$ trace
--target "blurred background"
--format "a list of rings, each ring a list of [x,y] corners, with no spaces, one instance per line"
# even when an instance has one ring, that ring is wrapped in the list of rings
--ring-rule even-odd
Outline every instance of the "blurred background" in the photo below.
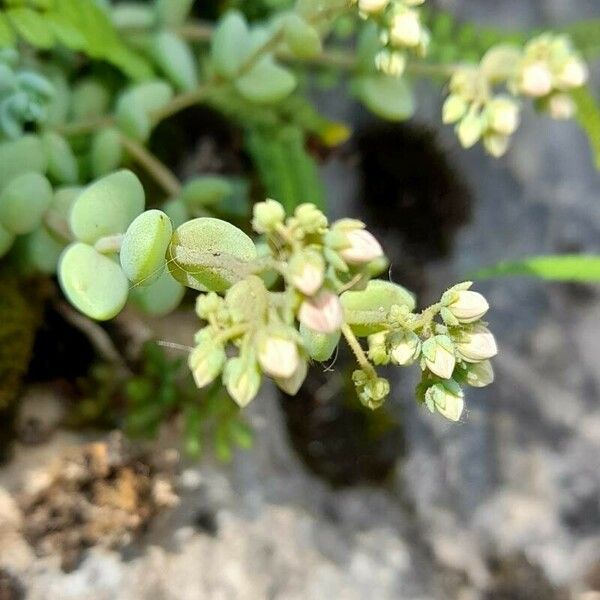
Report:
[[[133,442],[115,430],[108,406],[120,392],[111,388],[114,353],[133,355],[149,339],[189,345],[198,322],[189,307],[162,319],[147,320],[128,311],[105,327],[89,332],[77,317],[55,306],[46,307],[18,407],[1,417],[2,462],[0,469],[0,600],[36,599],[319,600],[323,599],[600,600],[600,288],[592,285],[551,283],[516,277],[475,284],[490,302],[489,322],[499,342],[495,385],[467,394],[467,411],[459,424],[451,424],[414,404],[415,373],[392,374],[396,393],[384,410],[372,414],[360,409],[346,380],[351,365],[342,351],[331,368],[315,367],[297,398],[284,397],[268,385],[245,412],[234,436],[241,450],[217,441],[192,460],[180,447],[180,423],[154,411],[126,424],[132,431],[153,424],[158,437],[153,441]],[[497,161],[478,148],[463,152],[450,128],[440,126],[440,91],[423,84],[417,116],[402,126],[380,122],[333,87],[315,86],[314,99],[326,117],[350,124],[354,134],[346,144],[322,156],[321,165],[332,217],[350,216],[362,219],[381,240],[392,263],[390,279],[417,291],[421,306],[435,300],[443,289],[481,267],[536,254],[600,252],[600,182],[584,134],[571,123],[554,122],[528,111],[507,156]],[[505,28],[551,27],[600,15],[598,0],[440,0],[435,4],[462,19]],[[180,174],[248,169],[233,128],[207,109],[193,109],[189,134],[193,140],[177,167]],[[179,372],[180,351],[149,345],[131,376],[129,395],[169,403],[169,393],[194,394],[187,389],[172,390],[167,381]],[[600,72],[592,73],[592,91],[600,90]],[[217,423],[230,417],[208,411]]]

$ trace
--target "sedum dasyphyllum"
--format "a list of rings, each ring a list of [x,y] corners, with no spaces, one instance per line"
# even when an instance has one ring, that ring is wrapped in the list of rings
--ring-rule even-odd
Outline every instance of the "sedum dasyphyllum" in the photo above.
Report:
[[[271,199],[254,206],[253,229],[263,237],[268,251],[253,252],[244,233],[227,223],[201,217],[185,224],[184,236],[175,231],[167,254],[169,268],[176,279],[201,291],[195,309],[203,325],[194,338],[196,344],[189,356],[189,365],[198,387],[207,386],[220,376],[230,395],[241,406],[247,405],[258,393],[263,377],[271,378],[284,392],[295,395],[306,376],[309,362],[330,360],[342,336],[356,357],[357,367],[352,376],[361,403],[372,409],[379,407],[390,393],[390,382],[377,374],[376,365],[419,365],[422,379],[417,389],[418,399],[431,410],[457,422],[465,406],[461,386],[483,387],[494,381],[490,359],[497,353],[496,342],[482,320],[490,306],[482,295],[471,290],[471,282],[456,285],[444,293],[439,302],[417,313],[414,296],[400,285],[373,278],[388,266],[381,245],[359,220],[343,219],[330,224],[324,214],[312,204],[301,204],[287,219],[282,205]],[[366,348],[359,338],[366,338]]]

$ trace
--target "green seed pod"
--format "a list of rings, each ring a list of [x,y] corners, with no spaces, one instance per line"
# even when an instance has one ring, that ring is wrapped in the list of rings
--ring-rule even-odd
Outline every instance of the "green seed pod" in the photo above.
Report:
[[[45,173],[47,166],[47,158],[41,141],[36,135],[26,135],[21,138],[14,141],[0,143],[0,188],[4,186],[13,179],[25,173],[30,172]]]
[[[189,209],[195,209],[213,205],[219,203],[225,198],[233,193],[233,187],[230,181],[224,177],[207,175],[194,178],[185,184],[182,191],[182,197]]]
[[[0,257],[2,257],[9,251],[13,244],[15,239],[15,235],[7,230],[0,224]]]
[[[41,137],[48,160],[48,173],[57,183],[71,184],[77,182],[79,173],[77,161],[71,147],[63,137],[53,132],[45,132]]]
[[[5,187],[0,196],[0,221],[5,228],[15,234],[23,234],[28,233],[40,226],[44,215],[51,203],[53,196],[51,185],[46,178],[38,173],[26,173],[14,179]]]
[[[137,176],[128,170],[120,170],[96,181],[82,191],[73,204],[70,215],[70,227],[76,239],[93,245],[99,238],[125,232],[130,223],[143,211],[145,201],[144,190]]]
[[[194,0],[155,0],[155,11],[159,22],[168,26],[173,27],[181,25],[184,23],[190,12]]]
[[[302,59],[309,59],[319,55],[322,50],[322,43],[318,31],[297,14],[292,13],[286,17],[284,30],[285,40],[290,50],[295,57]]]
[[[174,228],[178,227],[187,221],[190,217],[189,212],[184,202],[181,198],[174,198],[163,204],[162,208],[166,215],[170,218]]]
[[[169,31],[162,31],[154,36],[152,47],[152,55],[156,63],[160,69],[179,91],[185,91],[198,87],[197,64],[195,58],[188,44],[175,34]]]
[[[226,13],[219,22],[213,34],[211,48],[212,63],[217,74],[227,78],[234,78],[249,52],[250,41],[249,30],[244,15],[238,11],[232,10]]]
[[[99,253],[92,247],[83,243],[76,242],[69,245],[61,256],[59,264],[59,278],[60,284],[67,298],[76,308],[89,317],[98,320],[107,320],[112,318],[120,312],[126,303],[129,285],[126,277],[119,265],[111,259]]]
[[[395,305],[405,306],[412,312],[416,305],[414,296],[402,286],[383,280],[371,280],[363,291],[348,291],[343,293],[340,298],[344,312],[346,322],[350,325],[354,333],[359,336],[367,336],[382,330],[381,324],[386,322],[387,316],[391,307]]]
[[[73,120],[78,121],[96,117],[104,114],[108,111],[111,100],[111,96],[105,85],[95,78],[91,77],[80,81],[74,86],[71,101],[71,111]]]
[[[275,63],[271,56],[265,56],[250,70],[235,81],[235,86],[237,90],[245,99],[258,104],[271,104],[276,103],[284,99],[291,94],[296,86],[296,79],[290,71],[283,67]]]
[[[130,224],[123,239],[120,254],[121,265],[129,280],[136,285],[149,285],[157,280],[161,276],[166,263],[165,254],[173,233],[171,221],[166,214],[159,210],[153,209],[142,213]]]
[[[299,330],[303,341],[304,347],[311,359],[322,362],[330,359],[338,345],[340,338],[340,331],[328,334],[316,332],[308,328],[301,323]]]
[[[256,247],[251,239],[242,231],[230,223],[215,218],[203,217],[186,222],[175,231],[167,253],[169,269],[174,277],[184,285],[203,291],[209,290],[221,293],[248,274],[246,263],[255,259],[257,255]]]
[[[152,316],[163,316],[168,314],[177,308],[183,298],[186,288],[174,279],[168,270],[164,270],[158,279],[149,285],[142,287],[134,287],[130,293],[130,299],[135,306],[140,310],[145,313]]]
[[[118,129],[114,128],[107,128],[95,134],[92,140],[90,161],[92,173],[94,177],[101,177],[117,169],[121,164],[123,157],[123,150],[121,140],[121,135]]]

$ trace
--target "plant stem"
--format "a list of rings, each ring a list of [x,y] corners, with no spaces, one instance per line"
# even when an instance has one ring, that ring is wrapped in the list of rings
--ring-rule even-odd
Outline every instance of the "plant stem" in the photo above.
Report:
[[[373,366],[369,361],[356,337],[348,324],[344,323],[341,328],[342,333],[353,353],[359,365],[366,374],[371,378],[377,378],[377,374]]]
[[[181,184],[177,178],[169,168],[143,146],[136,141],[124,135],[121,135],[121,141],[125,149],[135,161],[145,168],[148,173],[156,180],[167,193],[174,196],[178,195],[181,190]]]

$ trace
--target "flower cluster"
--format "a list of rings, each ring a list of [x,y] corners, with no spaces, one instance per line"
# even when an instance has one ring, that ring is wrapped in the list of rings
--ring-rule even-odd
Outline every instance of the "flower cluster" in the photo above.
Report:
[[[487,151],[494,156],[502,156],[508,148],[511,135],[519,128],[520,96],[534,99],[538,107],[547,111],[554,119],[569,119],[575,114],[575,103],[568,92],[585,84],[588,76],[587,66],[573,47],[568,37],[561,35],[544,34],[527,43],[523,49],[506,45],[495,46],[486,53],[479,64],[460,67],[451,78],[449,86],[450,92],[443,106],[443,119],[445,123],[456,124],[457,135],[463,147],[468,148],[482,140]]]
[[[256,259],[245,264],[243,274],[219,296],[216,289],[198,296],[196,311],[205,326],[196,334],[195,347],[189,357],[189,365],[198,387],[204,387],[220,376],[229,393],[239,405],[245,406],[257,395],[263,376],[271,377],[284,392],[295,394],[306,377],[309,360],[326,361],[332,356],[342,335],[355,355],[358,365],[352,376],[360,401],[371,410],[381,405],[390,392],[390,382],[378,375],[375,366],[391,363],[404,366],[419,361],[423,372],[420,396],[427,406],[454,421],[461,417],[463,397],[459,385],[485,386],[493,380],[489,359],[497,353],[494,338],[481,321],[489,306],[480,294],[469,290],[470,282],[449,289],[438,303],[417,314],[413,295],[402,287],[388,281],[371,279],[387,266],[381,246],[359,220],[343,219],[330,224],[324,214],[312,204],[299,205],[292,216],[287,218],[282,205],[272,199],[255,205],[253,223],[254,230],[265,238]],[[360,337],[368,339],[368,353],[361,346]],[[217,256],[221,257],[228,252],[225,247]]]
[[[380,38],[385,47],[376,55],[376,67],[386,74],[398,76],[402,74],[406,65],[406,51],[412,51],[421,56],[425,56],[430,40],[430,33],[423,23],[417,7],[423,4],[425,0],[357,0],[360,15],[373,20],[379,25]]]

